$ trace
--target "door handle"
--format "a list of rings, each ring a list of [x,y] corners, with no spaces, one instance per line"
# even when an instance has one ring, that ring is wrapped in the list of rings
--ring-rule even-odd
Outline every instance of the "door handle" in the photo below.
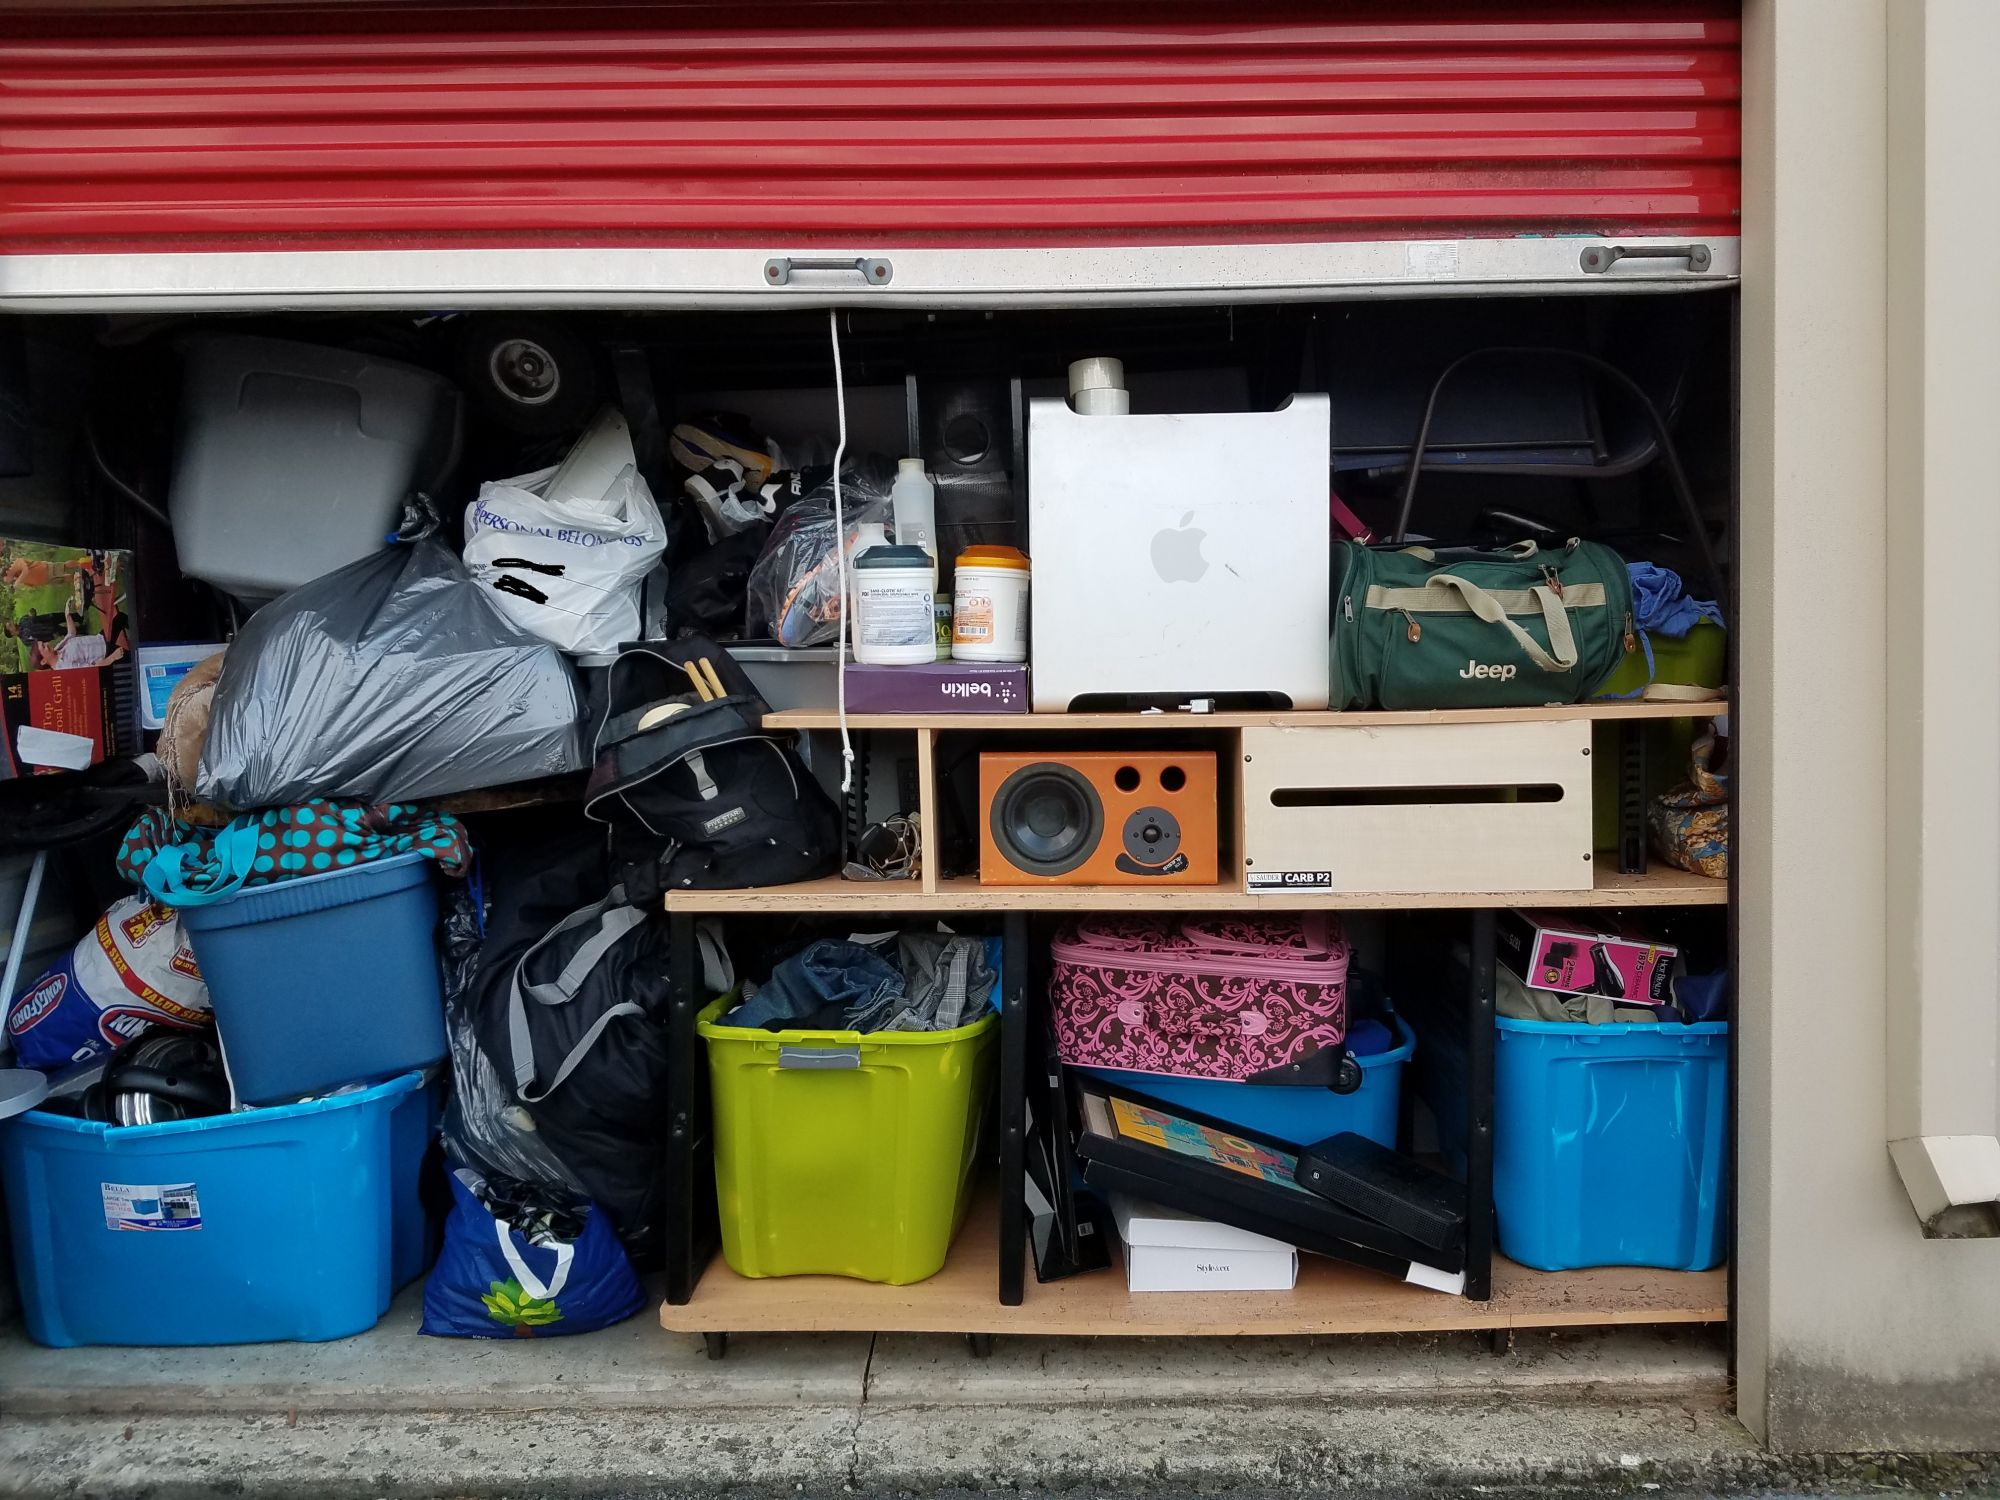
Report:
[[[789,285],[797,272],[827,272],[858,275],[866,285],[887,285],[893,279],[893,268],[889,259],[881,257],[824,258],[775,257],[767,260],[764,272],[767,284],[780,287]]]
[[[1710,248],[1703,242],[1679,245],[1628,246],[1622,245],[1594,245],[1586,247],[1581,251],[1580,266],[1584,273],[1601,275],[1623,258],[1684,259],[1690,272],[1705,272],[1710,269],[1712,258]]]

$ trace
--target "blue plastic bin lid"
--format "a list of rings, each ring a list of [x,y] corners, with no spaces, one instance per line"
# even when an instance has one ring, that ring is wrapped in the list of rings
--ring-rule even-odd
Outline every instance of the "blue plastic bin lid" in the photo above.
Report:
[[[184,927],[197,931],[219,930],[279,920],[371,900],[429,883],[434,861],[423,851],[413,851],[327,871],[243,887],[227,898],[212,904],[176,908]]]
[[[1496,1025],[1501,1032],[1555,1038],[1606,1038],[1652,1037],[1665,1041],[1684,1041],[1725,1036],[1730,1029],[1727,1021],[1688,1022],[1615,1022],[1596,1024],[1577,1022],[1555,1022],[1496,1016]]]
[[[405,1094],[424,1086],[426,1074],[412,1071],[385,1081],[290,1104],[240,1109],[222,1114],[146,1125],[119,1126],[40,1111],[23,1117],[24,1125],[65,1134],[103,1137],[108,1134],[120,1142],[149,1141],[159,1137],[192,1136],[216,1132],[255,1131],[257,1127],[287,1121],[298,1117],[350,1108]]]

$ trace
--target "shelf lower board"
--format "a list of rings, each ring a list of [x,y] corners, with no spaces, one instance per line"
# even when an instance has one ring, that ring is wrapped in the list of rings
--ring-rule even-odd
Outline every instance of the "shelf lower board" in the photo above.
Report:
[[[1607,867],[1598,871],[1594,888],[1583,891],[1496,891],[1461,893],[1246,892],[1232,886],[984,886],[973,878],[945,879],[934,893],[925,893],[916,882],[857,882],[834,877],[763,889],[679,891],[666,896],[669,911],[694,913],[815,912],[1089,911],[1366,910],[1462,909],[1519,907],[1590,908],[1727,905],[1728,883],[1657,864],[1644,875],[1625,875]]]
[[[1158,714],[1120,713],[849,713],[847,723],[852,730],[1158,731],[1164,729],[1222,729],[1431,724],[1711,718],[1728,709],[1726,698],[1702,702],[1610,702],[1528,708],[1383,711],[1240,711],[1205,714],[1174,712]],[[840,716],[832,710],[799,710],[772,711],[762,721],[767,729],[837,730]]]
[[[1545,1274],[1496,1258],[1492,1300],[1481,1303],[1410,1286],[1318,1256],[1302,1255],[1298,1286],[1290,1293],[1130,1294],[1119,1266],[1044,1285],[1029,1275],[1023,1306],[1008,1309],[997,1302],[997,1202],[989,1190],[969,1216],[942,1271],[925,1282],[897,1287],[826,1276],[753,1279],[736,1276],[717,1256],[686,1306],[663,1305],[659,1320],[670,1333],[889,1332],[1136,1336],[1354,1334],[1723,1322],[1728,1318],[1726,1271],[1693,1273],[1624,1267]]]

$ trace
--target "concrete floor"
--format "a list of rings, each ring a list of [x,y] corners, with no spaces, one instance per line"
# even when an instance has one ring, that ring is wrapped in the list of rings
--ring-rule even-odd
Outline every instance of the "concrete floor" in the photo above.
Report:
[[[513,1342],[446,1341],[419,1337],[417,1294],[409,1293],[371,1333],[338,1343],[195,1350],[36,1349],[15,1330],[0,1338],[0,1493],[45,1496],[458,1496],[890,1493],[1006,1489],[1156,1492],[1501,1489],[1613,1479],[1628,1487],[1705,1483],[1708,1475],[1763,1475],[1762,1457],[1730,1415],[1722,1345],[1712,1330],[1634,1331],[1525,1337],[1504,1357],[1473,1335],[1364,1339],[1124,1340],[999,1339],[991,1359],[974,1359],[961,1338],[738,1336],[725,1361],[708,1361],[697,1338],[664,1334],[649,1316],[589,1337]]]
[[[708,1361],[698,1339],[665,1334],[648,1315],[593,1336],[533,1341],[451,1341],[418,1337],[418,1294],[410,1292],[371,1333],[337,1343],[194,1350],[37,1349],[16,1329],[0,1335],[0,1495],[168,1500],[207,1496],[584,1497],[1052,1494],[1236,1495],[1449,1494],[1848,1492],[1891,1486],[1992,1492],[2000,1474],[1977,1461],[1783,1463],[1758,1449],[1732,1417],[1720,1330],[1637,1330],[1524,1337],[1503,1357],[1474,1335],[1352,1339],[1092,1340],[1000,1338],[991,1359],[974,1359],[962,1338],[737,1336],[725,1361]]]
[[[0,1334],[0,1408],[7,1416],[533,1410],[555,1405],[633,1411],[821,1406],[1200,1402],[1230,1391],[1269,1401],[1359,1394],[1524,1392],[1584,1387],[1719,1398],[1725,1391],[1726,1363],[1719,1331],[1693,1329],[1545,1335],[1520,1339],[1510,1353],[1496,1358],[1481,1335],[1445,1335],[1367,1338],[1119,1339],[997,1338],[991,1358],[975,1359],[962,1338],[903,1335],[737,1335],[723,1361],[707,1360],[700,1338],[665,1333],[648,1313],[596,1334],[547,1340],[450,1340],[419,1336],[420,1292],[413,1287],[369,1333],[325,1345],[279,1344],[181,1350],[40,1349],[15,1328]]]

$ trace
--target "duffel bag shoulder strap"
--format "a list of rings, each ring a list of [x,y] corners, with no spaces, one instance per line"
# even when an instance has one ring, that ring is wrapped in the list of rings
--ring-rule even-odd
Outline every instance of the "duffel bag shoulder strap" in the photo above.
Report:
[[[550,1007],[572,1003],[588,978],[622,938],[648,920],[645,911],[626,903],[623,888],[614,888],[603,900],[567,916],[525,952],[515,966],[510,982],[508,1023],[516,1093],[523,1102],[539,1103],[560,1087],[588,1055],[612,1022],[623,1016],[644,1014],[639,1004],[626,1000],[605,1009],[563,1059],[548,1083],[536,1092],[537,1069],[527,1011],[527,1001]],[[542,950],[567,933],[594,926],[596,930],[581,943],[554,981],[534,982],[527,978],[530,965]]]
[[[1726,579],[1666,422],[1658,407],[1637,382],[1611,362],[1580,350],[1543,346],[1494,346],[1475,349],[1456,358],[1440,373],[1430,388],[1409,460],[1391,539],[1397,546],[1405,542],[1413,515],[1416,493],[1438,403],[1446,384],[1464,365],[1495,357],[1552,359],[1567,362],[1608,382],[1628,397],[1653,432],[1668,482],[1681,510],[1717,601],[1727,598]]]
[[[1503,628],[1534,665],[1548,673],[1568,673],[1578,664],[1579,652],[1564,601],[1548,585],[1537,585],[1528,591],[1540,605],[1551,648],[1547,651],[1524,629],[1509,617],[1504,607],[1491,593],[1459,575],[1439,572],[1428,579],[1425,587],[1454,589],[1477,620]]]

